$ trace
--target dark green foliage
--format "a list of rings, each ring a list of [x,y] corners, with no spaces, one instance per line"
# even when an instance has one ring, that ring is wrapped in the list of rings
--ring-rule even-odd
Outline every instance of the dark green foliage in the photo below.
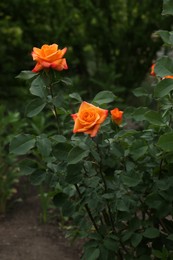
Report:
[[[27,125],[25,120],[21,120],[20,114],[17,112],[12,112],[6,111],[7,109],[6,107],[1,105],[0,108],[0,126],[1,124],[0,133],[0,214],[5,214],[8,209],[10,203],[9,203],[13,198],[14,194],[17,193],[17,184],[19,180],[19,176],[18,159],[17,157],[11,154],[9,156],[9,144],[16,134],[22,132]],[[21,154],[18,149],[15,154]],[[25,151],[27,150],[25,145],[24,144],[23,148]]]
[[[156,52],[160,47],[160,42],[151,37],[153,33],[160,28],[164,29],[165,25],[170,26],[170,20],[161,18],[160,13],[161,11],[162,1],[153,1],[147,0],[143,1],[129,0],[124,1],[120,0],[98,1],[87,0],[83,1],[37,0],[30,0],[24,1],[20,0],[1,1],[0,6],[1,11],[0,15],[1,19],[0,25],[1,45],[0,56],[1,60],[0,71],[1,69],[0,86],[1,100],[9,99],[13,100],[12,106],[20,100],[26,93],[25,87],[21,85],[19,81],[13,81],[14,77],[23,69],[32,69],[34,65],[31,56],[33,46],[40,47],[45,43],[58,43],[60,48],[68,46],[67,58],[69,69],[68,73],[73,76],[74,91],[84,92],[87,97],[92,98],[98,91],[105,90],[111,90],[115,93],[129,93],[129,90],[141,84],[155,56]]]

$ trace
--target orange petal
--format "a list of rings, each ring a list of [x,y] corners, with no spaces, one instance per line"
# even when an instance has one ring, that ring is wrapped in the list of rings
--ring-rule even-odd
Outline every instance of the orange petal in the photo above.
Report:
[[[51,61],[54,62],[54,61],[62,59],[62,58],[66,52],[67,50],[67,48],[63,48],[65,49],[53,51],[48,53],[47,54],[45,57],[46,59]]]
[[[45,51],[43,52],[47,55],[49,55],[49,53],[52,53],[57,51],[58,49],[58,45],[57,44],[53,44],[49,45],[48,44],[44,44],[41,49],[43,51]]]
[[[77,114],[71,114],[71,116],[73,119],[75,121],[77,117]]]
[[[173,79],[173,76],[169,75],[164,77],[165,78]]]
[[[33,69],[32,72],[38,72],[44,68],[40,63],[37,63]]]
[[[51,63],[43,60],[41,59],[39,59],[39,63],[45,68],[50,68],[51,67]]]
[[[58,51],[59,56],[60,54],[59,58],[62,58],[66,52],[67,51],[67,47],[63,48],[63,49]]]
[[[40,49],[36,47],[33,48],[33,53],[36,55],[40,55],[41,53],[41,49]]]
[[[91,137],[95,137],[96,136],[98,131],[100,127],[100,124],[96,124],[92,129],[85,131],[85,133],[90,134]]]
[[[73,132],[74,133],[80,132],[84,132],[85,130],[82,125],[81,125],[79,120],[78,119],[77,117],[75,120],[75,122]]]
[[[150,75],[155,76],[156,76],[154,69],[155,68],[155,64],[152,64],[151,69]]]
[[[55,61],[51,63],[51,67],[56,70],[58,71],[62,71],[64,69],[68,69],[67,62],[66,64],[66,59],[64,58],[65,59],[60,59]]]

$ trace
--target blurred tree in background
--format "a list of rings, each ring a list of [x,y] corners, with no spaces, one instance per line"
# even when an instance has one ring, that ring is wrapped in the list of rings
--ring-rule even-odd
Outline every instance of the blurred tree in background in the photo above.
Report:
[[[30,55],[32,50],[33,46],[38,47],[45,43],[58,43],[60,48],[68,47],[68,51],[66,56],[69,67],[67,74],[73,78],[73,91],[79,91],[89,98],[97,92],[104,89],[111,90],[116,94],[121,93],[122,97],[127,96],[129,91],[142,83],[157,52],[160,48],[162,42],[152,36],[155,31],[161,28],[169,29],[171,25],[170,18],[161,17],[162,5],[162,0],[155,1],[147,0],[109,0],[105,1],[97,0],[40,0],[7,0],[0,1],[0,24],[1,46],[0,50],[1,64],[0,87],[1,103],[12,100],[11,106],[20,105],[20,100],[26,93],[24,86],[20,86],[18,81],[13,78],[22,70],[28,70],[33,68],[34,64]]]

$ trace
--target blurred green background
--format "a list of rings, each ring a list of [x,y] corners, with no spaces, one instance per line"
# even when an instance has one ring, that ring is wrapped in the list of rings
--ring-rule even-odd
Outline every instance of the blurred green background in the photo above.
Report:
[[[9,109],[16,109],[22,110],[25,102],[23,102],[28,92],[24,84],[15,78],[21,70],[31,70],[34,66],[31,55],[32,48],[47,44],[57,43],[59,48],[68,47],[68,51],[65,56],[69,67],[68,71],[63,72],[66,76],[70,76],[74,82],[69,92],[80,92],[85,98],[92,98],[98,91],[105,90],[111,90],[117,95],[123,98],[129,96],[132,89],[139,87],[144,80],[155,57],[158,50],[160,50],[162,43],[158,37],[154,37],[154,32],[160,29],[165,29],[169,30],[171,26],[171,18],[161,16],[162,6],[162,0],[153,1],[149,0],[109,0],[105,1],[101,0],[36,0],[2,0],[0,3],[0,33],[1,43],[0,54],[1,62],[0,67],[1,71],[0,78],[0,95],[1,103],[5,103]]]

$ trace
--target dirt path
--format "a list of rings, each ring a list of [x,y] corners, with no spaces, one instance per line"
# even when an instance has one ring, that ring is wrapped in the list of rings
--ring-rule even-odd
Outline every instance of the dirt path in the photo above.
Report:
[[[44,225],[39,223],[38,218],[38,204],[36,196],[28,199],[25,203],[22,203],[20,207],[18,207],[4,219],[0,219],[0,260],[80,260],[78,249],[71,245],[69,241],[64,238],[62,233],[57,226],[49,224]]]

